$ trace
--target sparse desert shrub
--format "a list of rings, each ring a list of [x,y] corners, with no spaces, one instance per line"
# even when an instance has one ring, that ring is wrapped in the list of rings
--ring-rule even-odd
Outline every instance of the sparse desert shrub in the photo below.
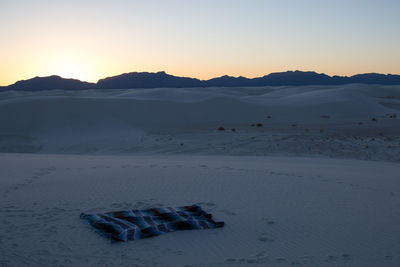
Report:
[[[218,127],[217,130],[220,131],[224,131],[226,129],[223,127]]]
[[[257,123],[256,126],[258,127],[262,127],[264,125],[261,123]]]
[[[387,117],[392,118],[397,118],[397,114],[393,113],[394,114],[386,114]]]
[[[267,118],[270,119],[273,117],[269,115],[268,114]]]
[[[294,123],[290,126],[294,127],[297,127],[297,124]]]
[[[234,128],[231,129],[232,132],[236,132],[236,129]]]
[[[375,117],[371,119],[372,121],[376,122],[377,120]]]
[[[330,116],[326,115],[321,115],[320,118],[324,118],[325,119],[330,118]]]

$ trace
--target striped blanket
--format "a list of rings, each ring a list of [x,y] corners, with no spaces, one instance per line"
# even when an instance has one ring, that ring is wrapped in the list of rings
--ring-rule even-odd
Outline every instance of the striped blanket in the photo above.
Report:
[[[80,215],[81,219],[86,220],[98,233],[115,241],[122,241],[135,240],[159,235],[165,233],[180,230],[219,228],[224,226],[224,222],[216,222],[212,219],[212,215],[207,213],[198,205],[192,205],[173,208],[169,207],[163,208],[154,208],[143,210],[139,210],[117,211],[100,214],[87,214],[83,213]]]

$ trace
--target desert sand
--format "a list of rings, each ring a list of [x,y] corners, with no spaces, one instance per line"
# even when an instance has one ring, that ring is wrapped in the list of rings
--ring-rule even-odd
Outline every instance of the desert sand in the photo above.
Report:
[[[0,266],[277,266],[400,266],[400,211],[399,179],[400,167],[400,87],[352,84],[344,86],[272,87],[248,88],[199,88],[65,91],[59,90],[32,92],[4,91],[0,95]],[[152,238],[122,243],[113,243],[97,234],[78,217],[80,213],[168,206],[176,206],[198,204],[227,225],[221,229],[175,232]]]

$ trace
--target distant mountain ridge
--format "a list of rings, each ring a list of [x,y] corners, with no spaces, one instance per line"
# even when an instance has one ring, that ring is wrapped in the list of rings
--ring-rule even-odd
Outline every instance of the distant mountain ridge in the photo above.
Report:
[[[29,91],[34,90],[42,90],[61,89],[70,90],[79,89],[83,90],[84,89],[90,89],[95,87],[95,84],[82,81],[75,79],[66,79],[55,75],[45,77],[37,77],[27,80],[19,81],[11,85],[3,87],[3,89],[20,90],[25,90]]]
[[[257,86],[293,86],[316,85],[340,85],[354,83],[389,85],[400,85],[400,75],[371,73],[365,74],[359,74],[352,76],[331,76],[310,71],[306,72],[302,71],[288,71],[268,74],[262,77],[252,78],[241,77],[223,76],[207,80],[201,80],[194,78],[173,76],[164,72],[151,73],[149,72],[133,72],[105,78],[100,80],[96,83],[91,83],[73,79],[66,79],[59,76],[37,77],[31,79],[19,81],[11,85],[0,87],[0,90],[18,90],[31,91],[56,89],[71,90],[100,89],[123,89],[146,88],[155,88],[208,87],[216,86],[220,87]]]
[[[97,83],[98,88],[105,89],[112,89],[147,88],[168,87],[172,88],[181,87],[203,87],[202,81],[198,79],[193,78],[181,77],[170,75],[164,72],[151,73],[145,72],[130,72],[132,73],[127,73],[102,79],[100,79]]]

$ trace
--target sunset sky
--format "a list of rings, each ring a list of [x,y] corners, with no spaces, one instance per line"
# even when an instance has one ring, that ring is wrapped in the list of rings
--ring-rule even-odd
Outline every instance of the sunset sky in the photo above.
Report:
[[[204,79],[224,75],[255,77],[278,71],[295,70],[311,70],[328,74],[348,75],[371,72],[400,74],[400,0],[394,0],[189,0],[92,0],[0,0],[0,85],[8,85],[18,80],[55,74],[60,76],[94,82],[100,78],[132,71],[165,71],[173,75],[194,77]]]

